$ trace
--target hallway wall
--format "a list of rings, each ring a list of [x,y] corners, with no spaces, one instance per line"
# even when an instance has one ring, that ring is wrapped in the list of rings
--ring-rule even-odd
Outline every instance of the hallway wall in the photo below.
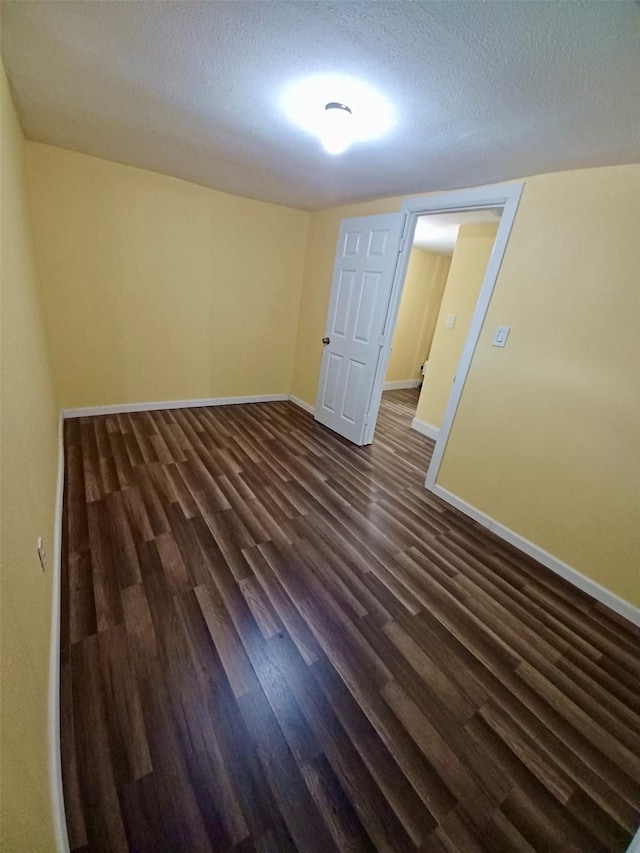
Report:
[[[404,285],[385,381],[419,380],[421,376],[420,367],[430,351],[440,304],[448,273],[451,260],[450,256],[429,252],[415,247],[411,254]]]
[[[438,314],[429,360],[425,368],[424,380],[416,413],[416,418],[436,428],[440,427],[461,356],[495,239],[498,224],[488,223],[461,225],[454,250]],[[447,317],[451,314],[456,315],[453,328],[446,327]]]

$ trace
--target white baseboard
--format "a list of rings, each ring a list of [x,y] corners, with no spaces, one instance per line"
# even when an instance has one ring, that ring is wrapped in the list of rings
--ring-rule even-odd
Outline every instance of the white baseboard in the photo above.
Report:
[[[69,845],[64,804],[61,763],[60,730],[60,662],[62,539],[63,494],[64,484],[64,456],[63,419],[61,414],[58,425],[58,464],[56,488],[52,569],[52,606],[49,675],[48,726],[49,758],[49,771],[55,838],[58,853],[68,853]]]
[[[515,546],[519,550],[531,557],[595,599],[634,624],[640,627],[640,609],[616,595],[595,581],[589,578],[582,573],[502,524],[437,484],[430,490],[446,502],[487,528],[500,538]]]
[[[630,845],[627,850],[627,853],[640,853],[640,828],[636,834],[633,838]]]
[[[439,428],[427,422],[422,421],[414,417],[411,424],[412,429],[433,440],[437,440],[439,435]]]
[[[238,397],[229,397],[187,400],[151,402],[119,404],[91,407],[87,407],[61,410],[64,419],[92,416],[157,410],[187,408],[192,408],[281,401],[285,401],[290,399],[288,394],[272,394]]]
[[[420,386],[422,379],[412,379],[410,380],[403,380],[384,382],[383,387],[383,391],[417,388]]]
[[[315,407],[307,403],[301,399],[293,395],[289,395],[289,400],[297,406],[312,415],[316,414],[315,413]]]

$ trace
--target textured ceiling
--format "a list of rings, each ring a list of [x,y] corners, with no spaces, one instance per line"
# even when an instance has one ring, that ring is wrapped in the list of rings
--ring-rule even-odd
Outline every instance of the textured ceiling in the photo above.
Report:
[[[29,138],[171,175],[236,194],[312,209],[349,201],[489,183],[542,172],[640,161],[640,4],[632,2],[417,2],[288,2],[148,2],[47,1],[2,3],[2,52],[23,128]],[[396,106],[398,121],[392,133],[382,140],[356,145],[340,158],[325,154],[316,140],[290,124],[280,107],[283,89],[303,76],[337,72],[355,77],[380,90]]]
[[[413,242],[414,247],[441,254],[452,254],[456,243],[459,227],[465,225],[490,222],[496,224],[500,221],[501,211],[492,209],[463,212],[455,212],[444,214],[431,214],[419,217],[417,221]]]

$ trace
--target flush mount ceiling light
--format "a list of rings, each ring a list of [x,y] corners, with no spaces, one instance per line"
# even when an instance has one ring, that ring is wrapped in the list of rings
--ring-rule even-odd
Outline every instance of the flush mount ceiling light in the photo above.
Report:
[[[328,153],[337,154],[344,152],[351,144],[368,142],[382,137],[390,131],[395,123],[395,111],[388,101],[370,86],[356,79],[338,75],[318,75],[298,81],[287,88],[283,94],[281,107],[291,122],[318,139]]]
[[[352,142],[352,111],[347,105],[336,102],[330,102],[325,105],[325,124],[320,138],[324,148],[328,153],[336,155],[344,152]]]

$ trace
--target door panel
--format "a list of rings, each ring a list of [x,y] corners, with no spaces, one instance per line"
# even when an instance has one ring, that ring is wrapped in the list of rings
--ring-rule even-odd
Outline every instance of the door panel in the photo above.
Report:
[[[376,369],[383,342],[382,338],[397,261],[405,216],[399,213],[344,220],[341,224],[337,245],[332,288],[325,337],[330,340],[324,347],[315,415],[317,420],[355,443],[362,444]]]
[[[342,411],[342,417],[349,422],[355,424],[357,415],[357,401],[362,390],[362,386],[366,365],[359,361],[351,360],[348,365],[346,384],[346,389]]]
[[[334,352],[329,354],[323,398],[323,404],[326,409],[333,413],[336,409],[336,404],[339,379],[343,358]]]
[[[354,335],[356,341],[367,344],[371,342],[371,329],[378,297],[378,292],[381,276],[379,273],[369,273],[364,274],[362,285],[359,295],[359,300],[358,309],[356,315],[356,325]]]
[[[336,302],[336,310],[333,325],[333,333],[344,337],[347,333],[347,326],[349,315],[349,309],[352,292],[356,274],[352,271],[347,271],[341,270],[338,285],[338,294]]]

